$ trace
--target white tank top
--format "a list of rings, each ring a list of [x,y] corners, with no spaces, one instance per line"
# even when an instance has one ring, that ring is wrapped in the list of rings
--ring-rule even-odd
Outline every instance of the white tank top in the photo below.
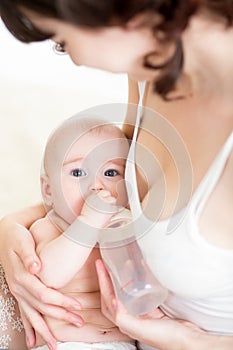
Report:
[[[183,216],[183,218],[171,234],[167,234],[168,225],[171,219],[158,222],[153,228],[138,240],[140,246],[151,269],[159,280],[169,291],[169,296],[161,308],[167,315],[173,318],[184,319],[194,323],[203,329],[211,333],[233,335],[233,251],[221,248],[208,243],[199,231],[198,224],[200,215],[205,204],[216,185],[224,169],[226,163],[233,148],[233,131],[191,198],[188,207],[177,213],[176,217]],[[133,208],[132,212],[139,213],[140,207],[136,182],[131,180],[135,177],[135,168],[126,166],[126,179],[132,184],[135,195],[131,195],[130,204]],[[133,160],[134,152],[134,144],[132,144],[131,156]],[[137,136],[138,128],[135,128],[134,140]],[[141,344],[141,349],[150,349],[145,347]],[[186,210],[185,216],[183,211]]]

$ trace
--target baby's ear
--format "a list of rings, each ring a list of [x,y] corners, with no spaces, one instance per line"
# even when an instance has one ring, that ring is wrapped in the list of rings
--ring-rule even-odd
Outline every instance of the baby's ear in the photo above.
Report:
[[[47,206],[52,206],[53,203],[52,198],[50,183],[49,178],[48,176],[44,174],[45,175],[41,175],[40,182],[41,180],[41,191],[44,201]]]

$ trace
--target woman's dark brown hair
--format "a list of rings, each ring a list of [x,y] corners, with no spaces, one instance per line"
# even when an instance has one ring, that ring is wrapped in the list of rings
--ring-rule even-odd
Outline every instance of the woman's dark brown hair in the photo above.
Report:
[[[153,16],[153,14],[161,16],[162,20],[159,24],[154,25],[154,29],[155,36],[158,32],[163,33],[163,40],[168,40],[175,41],[177,46],[174,55],[165,64],[158,66],[154,66],[149,63],[148,57],[145,57],[145,67],[152,69],[161,69],[162,73],[155,85],[157,92],[165,97],[168,92],[172,90],[179,75],[182,69],[183,61],[183,56],[182,43],[180,38],[180,34],[188,24],[190,16],[194,13],[199,6],[203,5],[220,15],[226,18],[228,24],[232,24],[233,12],[233,0],[208,0],[204,1],[198,0],[32,0],[0,0],[0,15],[6,26],[15,37],[24,42],[39,41],[51,38],[54,33],[43,33],[36,28],[25,15],[22,9],[28,9],[45,16],[62,20],[81,26],[88,27],[99,27],[115,25],[120,25],[124,26],[129,20],[138,14],[147,13]]]

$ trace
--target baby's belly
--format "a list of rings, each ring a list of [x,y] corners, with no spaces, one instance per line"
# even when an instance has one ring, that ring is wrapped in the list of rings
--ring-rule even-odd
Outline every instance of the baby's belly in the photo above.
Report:
[[[84,321],[84,326],[78,327],[72,324],[63,321],[48,317],[44,317],[51,331],[57,340],[63,342],[68,341],[79,342],[87,342],[91,343],[98,342],[125,341],[130,341],[129,337],[121,333],[117,327],[103,315],[101,311],[99,287],[94,263],[99,256],[99,250],[95,249],[92,253],[84,266],[68,284],[59,291],[62,293],[78,300],[82,307],[80,311],[75,311],[75,313],[81,316]],[[44,344],[43,340],[38,337],[37,346]]]
[[[84,293],[80,293],[75,297],[82,302],[82,310],[74,312],[82,317],[84,321],[84,325],[82,327],[78,327],[74,325],[61,320],[56,319],[48,317],[44,317],[45,320],[49,328],[57,340],[63,342],[67,341],[95,343],[96,342],[103,342],[122,341],[127,342],[131,340],[128,336],[120,332],[118,328],[109,320],[102,314],[100,307],[99,293],[89,293],[82,295]],[[39,346],[44,344],[44,341],[38,335],[36,345]],[[88,298],[89,296],[93,296],[90,301]],[[96,294],[96,297],[93,295]],[[89,305],[92,304],[92,307]]]
[[[80,328],[70,324],[60,321],[54,321],[54,322],[50,320],[48,323],[51,330],[57,340],[62,342],[69,341],[95,343],[95,342],[130,341],[129,337],[121,333],[118,328],[111,324],[108,325],[103,323],[104,324],[91,323],[85,322],[84,326]]]
[[[69,324],[63,321],[57,320],[50,318],[46,318],[46,321],[51,331],[57,340],[63,342],[67,341],[95,343],[96,342],[103,342],[122,341],[126,342],[131,340],[129,337],[121,333],[117,327],[109,321],[102,315],[100,310],[93,310],[94,314],[91,310],[86,310],[86,315],[89,311],[96,320],[97,321],[88,322],[84,315],[85,312],[78,313],[84,318],[85,323],[83,327],[77,327],[73,324]],[[37,346],[44,344],[43,340],[38,338],[37,342]]]

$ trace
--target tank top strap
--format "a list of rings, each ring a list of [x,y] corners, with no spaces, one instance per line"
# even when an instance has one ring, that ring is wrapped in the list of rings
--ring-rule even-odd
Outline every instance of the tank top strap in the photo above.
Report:
[[[195,192],[192,199],[192,205],[196,214],[198,218],[209,197],[221,176],[227,161],[233,148],[233,132],[232,132],[223,146],[212,164]]]
[[[140,123],[143,113],[143,100],[145,92],[146,83],[147,82],[143,81],[138,82],[139,96],[139,102],[137,108],[134,131],[131,144],[126,163],[126,185],[130,206],[131,211],[134,218],[136,218],[140,216],[142,212],[139,195],[138,190],[136,174],[136,170],[135,153],[136,144]]]
[[[143,104],[143,99],[145,94],[146,86],[146,81],[140,81],[138,82],[139,96],[139,101],[138,105],[142,106]]]

